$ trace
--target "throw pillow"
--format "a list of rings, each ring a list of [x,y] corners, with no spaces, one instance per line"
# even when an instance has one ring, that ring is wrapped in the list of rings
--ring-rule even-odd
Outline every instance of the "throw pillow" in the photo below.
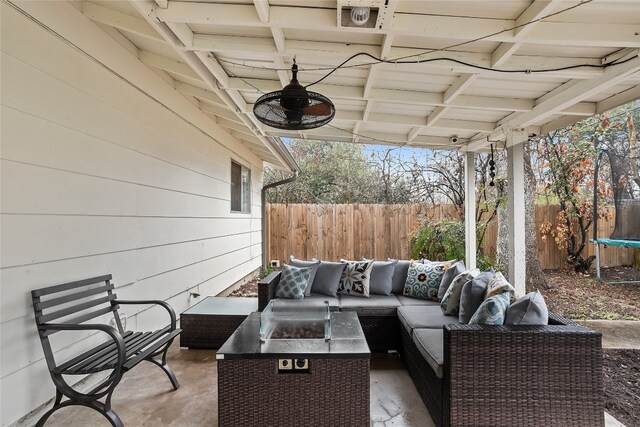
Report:
[[[391,295],[392,293],[392,281],[395,268],[397,261],[373,261],[370,282],[370,294]],[[364,262],[369,260],[363,259]]]
[[[388,261],[395,261],[395,265],[393,274],[392,279],[392,294],[402,294],[406,282],[408,270],[410,265],[411,265],[411,261],[407,260],[400,260],[388,259]]]
[[[338,289],[338,293],[364,297],[369,297],[370,293],[370,283],[371,273],[373,265],[373,261],[353,261],[341,260],[345,265],[339,285]]]
[[[542,294],[538,291],[534,291],[517,300],[508,307],[504,323],[510,325],[548,325],[548,310]]]
[[[503,292],[484,300],[472,317],[469,322],[469,324],[491,325],[501,325],[504,323],[506,311],[509,305],[510,296],[509,292]]]
[[[438,298],[441,302],[444,296],[452,282],[454,278],[461,274],[465,272],[466,269],[463,261],[456,261],[446,270],[443,276],[438,292]]]
[[[296,267],[303,268],[307,267],[311,268],[309,281],[307,286],[305,290],[305,296],[309,296],[311,292],[312,286],[320,264],[320,260],[315,260],[309,261],[296,259],[293,255],[291,255],[289,264]]]
[[[321,261],[318,268],[312,287],[312,292],[329,296],[336,297],[342,274],[346,264],[335,262]]]
[[[459,321],[463,324],[467,324],[484,300],[487,286],[495,274],[492,270],[487,270],[468,282],[463,286],[460,298],[459,313]]]
[[[276,289],[276,298],[300,299],[304,299],[304,293],[310,278],[311,268],[307,267],[301,268],[286,264],[284,264],[281,277]]]
[[[438,291],[442,277],[448,265],[445,263],[435,262],[431,262],[424,264],[414,262],[409,267],[405,284],[403,295],[416,298],[438,301]]]
[[[452,281],[444,296],[443,297],[440,305],[442,310],[445,315],[457,316],[459,312],[460,298],[464,285],[480,274],[479,269],[474,269],[472,270],[466,271],[456,276]]]
[[[511,303],[520,297],[516,293],[515,289],[505,278],[501,272],[497,272],[487,285],[487,288],[485,292],[485,299],[492,297],[503,292],[508,292],[510,296],[510,301]]]

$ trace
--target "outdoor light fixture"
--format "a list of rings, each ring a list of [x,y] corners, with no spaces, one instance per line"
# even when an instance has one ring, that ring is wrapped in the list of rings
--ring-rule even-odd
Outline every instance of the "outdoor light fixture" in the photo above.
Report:
[[[356,25],[359,26],[366,24],[369,19],[370,15],[370,7],[352,7],[350,14],[352,22]]]
[[[294,60],[292,71],[293,77],[290,83],[280,91],[271,92],[261,96],[254,105],[253,112],[259,121],[271,127],[288,130],[303,130],[317,128],[329,123],[335,116],[335,106],[328,98],[320,94],[309,91],[297,81],[297,75],[298,67]]]

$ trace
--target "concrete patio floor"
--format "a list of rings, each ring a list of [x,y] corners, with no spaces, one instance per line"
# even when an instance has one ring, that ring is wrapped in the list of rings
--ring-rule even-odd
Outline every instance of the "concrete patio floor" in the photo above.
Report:
[[[195,350],[179,349],[177,341],[170,350],[169,363],[181,383],[181,388],[174,393],[166,376],[157,367],[145,362],[124,376],[113,397],[113,408],[127,426],[164,427],[217,426],[217,368],[214,350]],[[371,426],[376,427],[430,427],[434,425],[398,354],[385,354],[373,353],[371,363]],[[602,321],[581,322],[603,333],[603,348],[640,348],[640,322]],[[101,415],[90,409],[76,406],[58,410],[47,422],[46,427],[70,426],[75,427],[98,426],[111,426]],[[620,427],[624,425],[605,413],[605,426],[610,427]],[[24,419],[20,426],[33,425],[37,419]],[[52,397],[55,391],[51,384],[42,385],[51,388]]]
[[[181,388],[174,392],[164,373],[150,363],[143,363],[126,375],[116,389],[112,403],[113,408],[127,427],[140,426],[161,427],[217,426],[217,368],[214,350],[180,350],[176,342],[170,350],[169,363],[181,383]],[[434,425],[398,354],[373,354],[371,364],[371,419],[373,427],[390,427],[411,426],[430,427]],[[76,427],[99,426],[111,426],[104,417],[90,409],[76,406],[62,409],[53,414],[46,424],[47,427],[71,426]]]

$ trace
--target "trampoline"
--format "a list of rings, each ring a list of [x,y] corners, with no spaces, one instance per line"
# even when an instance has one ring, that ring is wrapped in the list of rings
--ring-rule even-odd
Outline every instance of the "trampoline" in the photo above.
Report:
[[[622,198],[618,191],[614,191],[615,219],[615,227],[609,238],[598,237],[598,207],[597,186],[594,185],[594,190],[593,207],[594,211],[593,230],[593,239],[588,240],[595,245],[596,267],[596,275],[598,280],[611,284],[640,283],[640,280],[626,281],[605,282],[601,277],[600,252],[600,246],[606,247],[611,246],[627,248],[640,249],[640,199],[630,199]],[[598,182],[599,167],[603,156],[607,151],[601,150],[596,160],[594,174],[594,182]]]

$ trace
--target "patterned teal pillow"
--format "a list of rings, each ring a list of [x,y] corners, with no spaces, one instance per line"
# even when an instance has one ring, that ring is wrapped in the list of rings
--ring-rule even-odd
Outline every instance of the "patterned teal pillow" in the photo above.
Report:
[[[310,278],[312,268],[308,267],[301,268],[292,266],[287,264],[284,264],[281,277],[276,289],[276,298],[300,299],[304,299],[304,293]]]
[[[429,262],[425,264],[421,264],[416,262],[412,262],[408,270],[403,295],[416,298],[438,301],[438,292],[441,281],[445,271],[449,267],[449,263],[435,262]]]
[[[462,289],[465,283],[471,280],[475,277],[480,274],[480,270],[476,268],[476,269],[466,271],[456,276],[452,281],[445,293],[440,304],[442,310],[445,315],[457,316],[459,312],[459,308]]]
[[[484,300],[472,317],[469,322],[469,324],[489,325],[503,325],[506,311],[509,306],[510,296],[509,292],[503,292]]]

